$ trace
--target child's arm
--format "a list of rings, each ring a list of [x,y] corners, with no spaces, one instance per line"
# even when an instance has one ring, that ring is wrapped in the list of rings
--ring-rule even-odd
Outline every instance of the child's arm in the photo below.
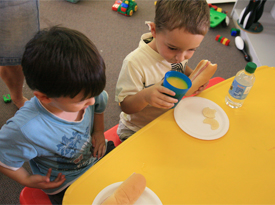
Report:
[[[65,180],[65,175],[62,175],[60,172],[57,177],[54,181],[50,181],[51,169],[49,169],[47,174],[46,176],[38,175],[32,175],[30,174],[22,167],[15,171],[12,170],[4,167],[2,166],[0,166],[0,172],[24,186],[35,188],[44,189],[50,189],[59,187],[66,179]]]
[[[164,94],[167,94],[173,96],[176,94],[172,91],[166,88],[161,85],[162,82],[161,82],[147,88],[145,88],[134,95],[127,96],[120,104],[121,106],[121,110],[126,113],[129,114],[137,113],[143,109],[149,104],[153,106],[158,108],[169,109],[174,106],[174,103],[177,103],[178,100],[168,96]]]
[[[104,114],[102,113],[99,114],[95,113],[94,118],[94,125],[92,135],[92,145],[94,149],[93,150],[93,156],[98,158],[102,157],[105,153],[106,147],[105,143],[104,130]]]

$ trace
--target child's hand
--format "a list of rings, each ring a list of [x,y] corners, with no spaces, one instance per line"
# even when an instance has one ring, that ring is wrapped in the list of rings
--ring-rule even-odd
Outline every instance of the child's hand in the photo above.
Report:
[[[94,131],[92,135],[92,139],[93,153],[92,153],[94,157],[100,158],[101,157],[105,154],[106,148],[105,141],[104,132],[98,131]]]
[[[160,84],[163,82],[159,82],[161,83],[158,83],[145,89],[145,94],[144,99],[145,97],[146,102],[153,106],[158,108],[169,109],[173,107],[175,103],[179,102],[178,101],[177,99],[170,97],[175,95],[175,93],[167,88],[166,88]],[[166,96],[169,95],[171,95],[170,96]],[[168,95],[165,95],[166,94]]]
[[[208,82],[201,86],[200,86],[198,90],[194,92],[194,95],[198,95],[200,93],[206,88],[209,83],[209,80]]]
[[[29,182],[27,186],[35,188],[44,189],[50,189],[59,187],[60,185],[64,183],[66,179],[65,177],[66,176],[61,173],[60,172],[54,181],[50,181],[50,178],[52,169],[50,168],[48,171],[46,176],[38,175],[30,175],[28,180]]]

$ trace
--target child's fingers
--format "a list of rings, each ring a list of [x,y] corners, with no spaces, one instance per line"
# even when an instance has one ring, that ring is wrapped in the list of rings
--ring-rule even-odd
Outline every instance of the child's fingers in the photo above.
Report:
[[[104,142],[103,144],[97,147],[96,148],[94,151],[93,156],[96,157],[96,155],[98,159],[99,158],[103,156],[105,152],[106,147]]]
[[[159,90],[160,93],[164,93],[167,94],[171,96],[175,96],[176,94],[176,93],[169,89],[165,87],[161,86],[160,86],[158,90]]]
[[[56,182],[60,180],[62,175],[60,172],[55,179],[54,182]]]
[[[96,157],[98,148],[97,147],[96,145],[93,150],[93,157]]]
[[[160,99],[156,99],[158,100],[154,100],[156,101],[152,104],[151,105],[158,108],[169,109],[174,106],[174,105],[177,101],[177,99],[172,100],[175,102],[170,103],[172,102],[167,102],[166,100]]]
[[[45,177],[45,181],[48,182],[50,182],[50,178],[52,170],[52,168],[49,168],[47,173]]]
[[[98,159],[102,157],[102,151],[99,149],[97,153],[97,159]]]
[[[49,182],[43,185],[46,187],[43,189],[49,189],[58,187],[65,182],[66,178],[64,177],[66,176],[61,173],[59,173],[57,177],[56,176],[55,180]]]
[[[60,172],[54,181],[55,182],[57,182],[63,180],[65,177],[66,176],[61,173]]]
[[[160,108],[165,109],[169,109],[173,107],[174,105],[174,103],[170,103],[167,105],[161,104],[157,104],[154,106]]]
[[[101,154],[100,152],[99,157],[103,157],[105,153],[106,149],[106,145],[104,143],[103,145],[100,150],[101,150]]]
[[[160,86],[158,90],[159,94],[155,96],[158,96],[156,97],[166,102],[173,103],[177,103],[178,101],[178,100],[170,96],[174,96],[177,94],[171,90],[169,90],[169,89],[162,86]]]
[[[45,177],[46,182],[50,182],[50,175],[51,177],[52,168],[49,168],[47,173]],[[65,178],[65,177],[66,176],[61,173],[59,173],[53,182],[57,182]]]
[[[162,95],[160,98],[161,100],[166,102],[169,103],[173,103],[173,104],[178,102],[178,99],[165,95]]]
[[[199,87],[198,91],[203,91],[204,90],[206,86],[204,85],[200,87]]]
[[[59,187],[60,185],[64,183],[66,179],[64,178],[66,177],[61,177],[60,179],[59,177],[57,181],[55,178],[55,180],[46,184],[45,184],[43,189],[50,189]]]
[[[51,175],[52,168],[49,168],[47,173],[46,176],[48,177],[52,176]]]

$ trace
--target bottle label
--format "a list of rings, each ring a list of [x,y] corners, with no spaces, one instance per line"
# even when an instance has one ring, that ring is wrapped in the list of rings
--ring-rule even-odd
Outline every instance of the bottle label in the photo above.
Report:
[[[240,100],[244,100],[247,96],[252,86],[246,86],[242,85],[236,81],[236,80],[235,78],[229,90],[229,94],[234,98]]]

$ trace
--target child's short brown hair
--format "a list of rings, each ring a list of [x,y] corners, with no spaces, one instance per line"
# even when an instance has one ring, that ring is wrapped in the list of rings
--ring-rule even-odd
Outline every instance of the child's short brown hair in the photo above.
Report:
[[[210,14],[209,7],[206,0],[158,0],[156,6],[155,13],[155,17],[156,33],[165,30],[165,29],[171,31],[177,28],[180,29],[185,29],[188,33],[196,34],[205,35],[208,31],[210,24]]]

